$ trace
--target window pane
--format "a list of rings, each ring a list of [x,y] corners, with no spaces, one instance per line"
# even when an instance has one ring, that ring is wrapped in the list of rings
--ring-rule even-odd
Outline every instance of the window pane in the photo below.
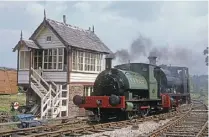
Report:
[[[64,49],[60,48],[58,49],[59,55],[63,55],[63,50]]]
[[[51,56],[52,54],[52,49],[49,49],[49,51],[48,55]]]
[[[40,55],[38,58],[38,62],[42,62],[42,57]]]
[[[49,56],[49,62],[52,62],[52,56]]]
[[[97,66],[97,71],[101,71],[101,66]]]
[[[62,62],[62,56],[59,56],[59,62]]]
[[[44,62],[48,62],[48,56],[44,56]]]
[[[23,66],[27,69],[29,69],[30,59],[30,53],[31,52],[27,51],[25,53],[25,66]]]
[[[24,52],[20,51],[19,54],[19,58],[20,64],[19,65],[20,69],[23,69],[24,67]]]
[[[44,55],[48,55],[48,49],[46,50],[44,50]]]
[[[47,36],[47,41],[51,41],[51,36]]]
[[[53,49],[52,53],[53,51],[53,55],[57,55],[57,49]]]
[[[56,63],[57,59],[57,57],[55,56],[53,56],[53,63]]]
[[[53,63],[53,69],[56,69],[56,64],[58,63]]]
[[[76,65],[77,64],[73,63],[73,70],[76,70]]]
[[[42,69],[42,63],[38,63],[38,68],[41,67]]]
[[[36,57],[34,57],[34,63],[36,64],[38,62],[38,58]]]
[[[44,63],[44,69],[47,69],[47,63]]]
[[[52,69],[52,63],[48,63],[48,69]]]
[[[58,63],[58,69],[62,69],[62,63]]]
[[[37,67],[37,63],[34,63],[34,69],[35,69],[39,68]]]
[[[41,56],[42,55],[42,51],[40,49],[38,52],[38,56]]]

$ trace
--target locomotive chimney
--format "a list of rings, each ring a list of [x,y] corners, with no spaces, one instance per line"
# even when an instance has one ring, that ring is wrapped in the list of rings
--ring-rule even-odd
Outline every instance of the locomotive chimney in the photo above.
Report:
[[[158,57],[154,56],[150,56],[148,57],[149,61],[149,64],[156,65],[156,58]]]
[[[105,69],[111,69],[112,67],[112,60],[114,57],[114,55],[112,54],[108,54],[107,56],[106,54],[105,61]]]

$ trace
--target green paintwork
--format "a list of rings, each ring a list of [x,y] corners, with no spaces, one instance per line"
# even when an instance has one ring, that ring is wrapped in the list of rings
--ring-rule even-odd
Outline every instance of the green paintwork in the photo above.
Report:
[[[126,65],[118,65],[119,68],[123,68],[124,72],[125,70],[129,70],[133,72],[134,74],[135,72],[139,75],[136,75],[140,78],[138,79],[143,79],[143,81],[145,81],[144,87],[145,87],[144,89],[149,91],[149,99],[158,99],[158,84],[156,79],[154,75],[154,68],[157,67],[149,64],[141,63],[132,63],[128,65],[130,66],[129,67]],[[133,87],[135,86],[133,83],[130,87],[132,86]],[[143,88],[139,88],[137,89],[141,89]],[[137,84],[140,85],[141,87],[141,84]]]
[[[133,107],[133,103],[129,102],[126,102],[126,111],[132,111],[134,106]]]
[[[154,76],[154,72],[153,69],[154,71],[154,66],[150,65],[149,66],[149,98],[152,99],[158,99],[157,92],[158,94],[157,90],[158,92],[158,86],[157,81]]]
[[[148,89],[148,86],[145,78],[141,75],[137,73],[129,71],[123,71],[124,75],[125,74],[129,84],[130,89],[146,89],[144,90]]]

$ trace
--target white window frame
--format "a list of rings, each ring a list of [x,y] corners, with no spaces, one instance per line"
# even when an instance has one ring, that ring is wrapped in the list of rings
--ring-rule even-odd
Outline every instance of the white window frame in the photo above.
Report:
[[[19,69],[20,70],[29,70],[30,68],[29,69],[31,61],[30,60],[30,51],[28,50],[20,50],[19,53],[19,58],[18,56],[19,60],[19,67],[18,65]],[[26,57],[25,59],[26,53],[27,51],[29,54],[29,64],[28,62],[29,65],[27,69],[25,66],[26,59],[25,61]],[[23,59],[24,58],[23,63],[24,65],[23,66],[25,67],[21,68],[21,66],[20,62],[22,61],[21,56],[22,52],[24,55]]]
[[[52,36],[47,36],[46,37],[46,42],[48,43],[52,42],[52,41]],[[49,37],[51,38],[51,39],[49,42],[47,39]]]
[[[72,50],[72,70],[74,71],[81,72],[94,73],[98,73],[102,71],[102,54],[98,53],[87,52],[81,51],[76,50]],[[83,70],[79,70],[79,56],[81,52],[83,53]],[[90,61],[86,61],[86,55],[89,54],[89,58],[88,60]],[[89,65],[90,69],[91,70],[86,70],[86,66],[88,67],[87,65]],[[94,70],[92,72],[91,66],[93,66]],[[99,67],[100,67],[100,70],[96,69]],[[100,60],[98,65],[98,59]],[[86,62],[90,62],[87,64],[86,63]],[[92,63],[93,62],[95,63]]]
[[[43,52],[43,56],[42,65],[42,69],[46,71],[63,71],[64,69],[64,48],[52,48],[54,49],[44,49]],[[45,60],[46,57],[45,52],[47,50],[48,50],[48,54],[49,52],[49,50],[52,50],[52,56],[51,54],[52,58],[52,60],[53,61],[49,62],[49,58],[46,62]],[[47,66],[48,66],[50,62],[53,66],[55,63],[56,63],[56,68],[50,69],[47,67],[47,69],[45,69],[44,64],[47,63]],[[62,55],[59,55],[59,49],[63,50],[62,51]],[[62,67],[60,70],[58,64],[61,63],[62,63]],[[56,56],[56,62],[55,61],[54,63],[53,57]],[[56,50],[56,55],[53,54],[53,50]],[[59,58],[61,56],[62,60],[63,61],[59,62]],[[49,53],[47,56],[48,57],[49,57]]]
[[[44,52],[40,51],[42,52],[41,55],[39,55],[35,54],[39,51],[35,50],[33,53],[33,68],[35,69],[39,69],[40,66],[37,65],[40,63],[39,61],[39,57],[41,57],[41,58],[41,64],[42,62],[41,66],[43,69],[43,64],[42,66],[43,62],[42,63],[43,60],[43,55],[42,57],[43,53]],[[35,58],[37,58],[37,62],[35,62]],[[35,68],[35,63],[37,66],[37,68]]]
[[[84,86],[84,90],[83,95],[86,96],[91,96],[91,94],[93,91],[93,85],[87,85],[89,86]]]

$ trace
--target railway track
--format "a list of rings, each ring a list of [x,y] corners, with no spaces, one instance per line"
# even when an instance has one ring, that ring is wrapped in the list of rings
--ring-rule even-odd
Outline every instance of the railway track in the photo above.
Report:
[[[59,130],[65,128],[73,128],[80,127],[87,124],[87,120],[85,119],[81,120],[83,119],[70,118],[68,119],[64,119],[64,121],[65,123],[54,124],[50,125],[44,125],[36,127],[26,128],[20,129],[16,129],[10,130],[0,131],[0,137],[17,137],[29,135],[34,133],[41,132],[46,131],[44,132],[50,131],[54,131]]]
[[[51,136],[55,137],[60,136],[76,136],[87,135],[101,132],[110,131],[117,129],[125,128],[129,126],[136,126],[141,123],[147,121],[155,121],[164,120],[172,117],[171,121],[175,120],[177,116],[178,117],[188,111],[188,106],[183,106],[180,110],[172,112],[156,115],[136,119],[132,120],[121,121],[105,123],[101,124],[95,124],[91,125],[87,124],[87,121],[72,121],[67,123],[54,125],[42,126],[31,128],[22,129],[0,132],[0,136],[3,137],[8,137],[6,136],[15,137],[20,137],[18,136],[25,137],[40,137]]]
[[[169,118],[171,118],[175,117],[178,113],[176,110],[175,112],[173,112],[162,114],[150,116],[148,117],[131,120],[120,121],[116,122],[112,122],[100,124],[88,125],[84,125],[79,127],[75,127],[67,128],[64,126],[61,129],[57,130],[47,130],[49,131],[43,130],[39,130],[35,132],[31,132],[25,135],[21,135],[21,137],[44,137],[48,136],[52,137],[69,136],[79,136],[92,134],[101,132],[110,131],[117,129],[125,128],[132,125],[132,126],[137,125],[143,122],[148,121],[153,121],[151,120],[157,121]],[[18,134],[15,135],[18,136]]]
[[[156,130],[148,135],[148,137],[208,137],[208,109],[206,105],[199,101],[195,100],[192,105],[191,109],[190,110],[186,112],[181,114],[181,116],[173,121],[168,122],[168,123],[161,127]]]

